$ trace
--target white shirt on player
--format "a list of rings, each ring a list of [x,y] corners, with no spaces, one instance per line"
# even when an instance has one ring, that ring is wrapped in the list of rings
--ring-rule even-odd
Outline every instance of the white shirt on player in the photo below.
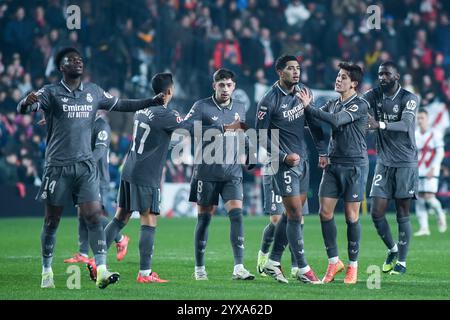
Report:
[[[418,161],[419,177],[425,177],[432,167],[434,168],[434,172],[433,176],[437,178],[440,174],[440,166],[442,161],[444,157],[444,141],[443,136],[440,132],[430,128],[426,132],[422,133],[418,128],[415,133],[416,143],[419,152]]]

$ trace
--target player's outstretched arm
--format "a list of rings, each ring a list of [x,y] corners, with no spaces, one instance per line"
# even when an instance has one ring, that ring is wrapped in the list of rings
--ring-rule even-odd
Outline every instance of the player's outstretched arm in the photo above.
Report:
[[[155,106],[160,106],[164,104],[164,95],[165,94],[161,93],[149,99],[118,99],[117,103],[108,111],[127,112],[133,112],[150,107]]]

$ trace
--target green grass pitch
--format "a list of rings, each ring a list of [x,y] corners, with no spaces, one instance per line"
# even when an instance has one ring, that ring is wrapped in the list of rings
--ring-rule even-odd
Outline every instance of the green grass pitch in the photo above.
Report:
[[[56,289],[40,289],[41,260],[40,255],[40,235],[42,218],[0,219],[0,299],[109,299],[188,300],[192,299],[235,300],[351,299],[388,299],[392,300],[407,299],[450,299],[450,235],[437,233],[434,221],[430,221],[432,233],[430,237],[412,239],[408,263],[408,273],[403,276],[392,276],[381,274],[380,289],[367,289],[367,268],[371,265],[382,266],[386,253],[384,245],[378,237],[369,217],[363,215],[362,220],[362,237],[359,266],[359,283],[350,287],[343,284],[343,274],[338,275],[335,283],[315,286],[302,284],[292,278],[289,284],[282,285],[269,278],[262,278],[258,275],[254,281],[232,281],[231,276],[233,263],[229,237],[229,219],[222,217],[214,217],[210,226],[209,239],[206,255],[206,265],[210,280],[196,282],[192,277],[194,267],[193,236],[196,220],[183,218],[160,219],[156,235],[153,268],[161,277],[171,282],[163,284],[140,284],[135,281],[139,265],[138,242],[139,220],[131,220],[123,232],[131,237],[128,254],[122,262],[115,261],[115,247],[109,251],[108,262],[110,269],[121,273],[120,282],[103,290],[98,289],[89,279],[85,266],[81,264],[81,289],[68,289],[66,283],[69,276],[66,272],[68,266],[62,261],[77,251],[77,222],[75,218],[63,217],[58,232],[53,266]],[[320,278],[324,275],[327,263],[318,216],[307,216],[305,220],[305,250],[308,261]],[[247,217],[245,221],[245,265],[251,272],[255,272],[256,260],[263,228],[268,222],[268,217]],[[338,240],[341,259],[346,263],[346,227],[343,215],[338,215],[336,219],[338,227]],[[287,274],[290,269],[290,254],[284,254],[283,265]],[[390,215],[389,220],[395,236],[397,232],[394,215]],[[413,216],[413,230],[417,230],[417,224]]]

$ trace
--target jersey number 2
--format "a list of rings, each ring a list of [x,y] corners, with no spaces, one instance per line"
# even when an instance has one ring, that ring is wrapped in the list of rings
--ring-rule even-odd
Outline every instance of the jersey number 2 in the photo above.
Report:
[[[142,128],[145,130],[139,143],[139,146],[137,152],[138,154],[142,154],[144,148],[145,142],[147,138],[150,133],[151,129],[149,125],[145,123],[141,123],[137,120],[134,121],[133,138],[133,144],[131,150],[131,151],[135,151],[137,134],[138,127]]]

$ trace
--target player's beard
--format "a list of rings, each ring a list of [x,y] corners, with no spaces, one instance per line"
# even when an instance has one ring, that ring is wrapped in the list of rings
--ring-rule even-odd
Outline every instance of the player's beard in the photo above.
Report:
[[[393,82],[385,83],[382,85],[380,82],[381,91],[382,89],[383,93],[387,93],[391,92],[391,91],[394,87],[396,83],[394,80]]]
[[[293,81],[293,80],[291,81],[287,80],[286,79],[285,84],[289,89],[291,89],[296,85],[298,85],[299,81]]]

